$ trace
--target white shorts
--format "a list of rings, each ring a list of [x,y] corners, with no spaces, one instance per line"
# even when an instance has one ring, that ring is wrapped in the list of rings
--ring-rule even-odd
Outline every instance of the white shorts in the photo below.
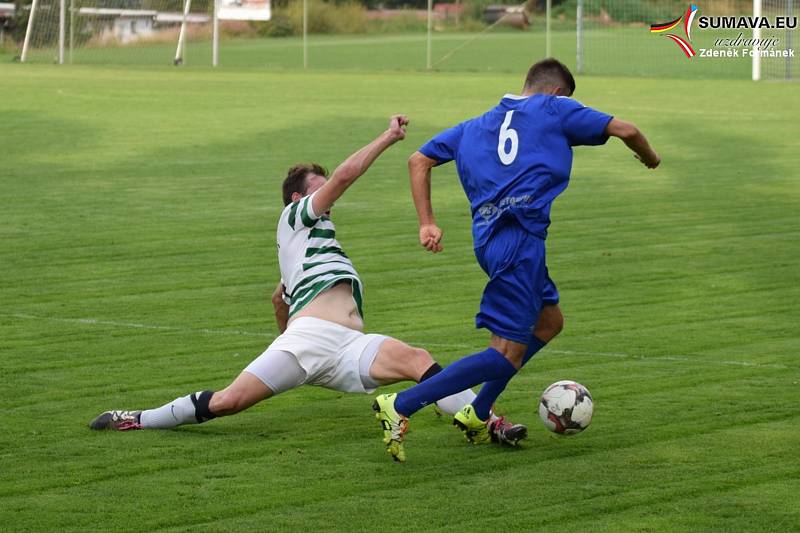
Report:
[[[329,321],[310,317],[300,317],[292,321],[284,333],[275,339],[269,347],[244,370],[261,379],[276,394],[303,384],[320,386],[344,392],[372,393],[377,385],[369,376],[368,371],[385,336],[360,332]],[[297,364],[287,358],[289,354],[295,359]]]

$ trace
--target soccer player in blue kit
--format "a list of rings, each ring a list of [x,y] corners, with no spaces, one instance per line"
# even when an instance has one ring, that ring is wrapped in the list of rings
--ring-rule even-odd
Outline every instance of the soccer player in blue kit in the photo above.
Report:
[[[424,406],[469,387],[484,384],[475,400],[455,415],[454,422],[471,442],[482,443],[492,441],[489,411],[512,377],[543,347],[561,331],[564,319],[558,305],[559,295],[546,266],[545,244],[552,202],[567,187],[571,170],[573,146],[605,144],[610,135],[621,139],[647,168],[655,169],[661,160],[637,127],[590,108],[571,98],[576,82],[567,67],[553,58],[535,63],[528,72],[521,96],[506,94],[497,106],[482,115],[439,133],[409,158],[411,189],[420,224],[419,241],[429,252],[442,252],[442,231],[436,224],[430,200],[431,167],[455,160],[460,181],[471,205],[474,247],[477,260],[489,277],[476,319],[476,327],[488,329],[492,335],[489,348],[458,360],[431,379],[398,393],[377,396],[373,406],[384,432],[384,442],[395,461],[405,461],[403,443],[409,417]],[[519,426],[506,442],[514,444],[528,435],[525,426]]]

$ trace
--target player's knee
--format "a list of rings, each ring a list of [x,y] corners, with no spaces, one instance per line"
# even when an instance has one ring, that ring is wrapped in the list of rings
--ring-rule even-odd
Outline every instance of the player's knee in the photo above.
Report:
[[[426,350],[421,348],[415,348],[414,350],[416,358],[423,362],[432,362],[432,357],[430,353]]]
[[[548,342],[559,334],[564,329],[564,318],[558,306],[547,306],[542,312],[536,326],[534,333],[541,340]]]
[[[216,415],[221,416],[234,414],[244,410],[247,406],[246,396],[243,391],[224,389],[215,393],[209,404],[209,410]]]
[[[552,318],[551,325],[552,336],[554,337],[563,331],[565,322],[563,314],[556,307],[556,312],[554,313]]]
[[[419,348],[413,348],[412,351],[412,356],[416,364],[416,366],[423,367],[426,369],[432,364],[433,364],[433,360],[431,354],[427,350]]]
[[[419,348],[410,348],[409,359],[410,365],[412,372],[408,377],[412,378],[416,378],[428,370],[434,363],[432,356],[427,350]]]

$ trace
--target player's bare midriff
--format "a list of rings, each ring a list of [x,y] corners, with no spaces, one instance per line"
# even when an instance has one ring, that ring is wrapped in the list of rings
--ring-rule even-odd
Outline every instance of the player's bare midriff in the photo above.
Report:
[[[322,292],[292,317],[289,324],[295,319],[303,316],[312,317],[336,323],[354,330],[363,331],[363,322],[353,297],[350,281],[343,281]]]

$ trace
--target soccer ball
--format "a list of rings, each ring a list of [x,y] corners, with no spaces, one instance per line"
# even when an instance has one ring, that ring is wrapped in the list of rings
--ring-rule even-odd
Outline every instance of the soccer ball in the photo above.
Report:
[[[539,416],[546,427],[553,432],[560,434],[574,434],[583,431],[591,422],[593,411],[593,402],[590,392],[582,385],[573,381],[564,380],[551,384],[542,394],[539,403]]]

